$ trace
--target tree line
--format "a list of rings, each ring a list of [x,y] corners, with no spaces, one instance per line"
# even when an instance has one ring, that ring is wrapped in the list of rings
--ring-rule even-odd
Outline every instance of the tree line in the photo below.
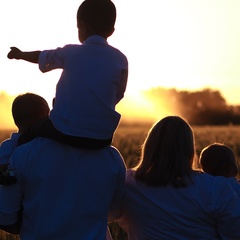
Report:
[[[204,89],[195,91],[185,91],[187,90],[180,91],[174,88],[168,89],[159,87],[144,91],[145,98],[153,104],[155,111],[161,111],[163,107],[168,110],[169,113],[181,116],[188,120],[189,123],[195,125],[230,125],[228,124],[239,125],[240,123],[240,105],[229,105],[218,90],[214,90],[209,88]],[[0,95],[0,108],[1,124],[6,125],[11,117],[11,104],[15,96],[10,96],[3,92]]]
[[[161,105],[165,104],[164,105],[168,110],[174,114],[178,114],[187,119],[190,124],[199,125],[220,125],[233,124],[235,125],[240,124],[240,105],[229,105],[218,90],[214,90],[207,88],[202,90],[194,91],[179,91],[175,89],[167,89],[159,87],[148,90],[145,93],[145,97],[154,102],[156,109],[161,109]]]

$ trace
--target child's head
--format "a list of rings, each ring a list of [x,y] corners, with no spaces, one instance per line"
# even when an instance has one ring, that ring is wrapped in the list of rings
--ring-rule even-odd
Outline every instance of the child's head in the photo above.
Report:
[[[208,173],[214,176],[235,177],[238,173],[238,166],[233,152],[232,149],[225,145],[223,144],[215,143],[210,145],[203,149],[200,155],[200,163],[202,168],[204,172]]]
[[[22,94],[17,96],[14,100],[12,106],[12,115],[15,123],[21,133],[27,130],[28,127],[32,124],[43,118],[48,116],[50,110],[48,104],[44,98],[38,95],[31,93],[25,93],[27,94]]]
[[[109,37],[113,33],[116,17],[116,10],[115,6],[112,2],[111,0],[85,0],[80,6],[77,13],[77,22],[79,37],[80,42],[82,42],[92,35],[99,35],[105,38]]]

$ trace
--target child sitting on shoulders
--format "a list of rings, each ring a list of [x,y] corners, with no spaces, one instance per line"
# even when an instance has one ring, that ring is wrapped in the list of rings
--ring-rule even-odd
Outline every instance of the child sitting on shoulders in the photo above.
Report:
[[[23,135],[20,139],[20,144],[28,141],[38,136],[47,137],[66,143],[75,147],[90,149],[96,149],[111,145],[113,135],[119,123],[121,115],[115,109],[116,104],[123,98],[126,87],[128,74],[128,62],[126,56],[121,52],[107,43],[107,38],[113,34],[116,17],[116,9],[111,0],[84,0],[77,11],[77,18],[78,38],[82,45],[74,44],[70,44],[54,50],[49,50],[28,52],[24,52],[12,46],[7,58],[14,59],[22,59],[34,63],[38,63],[41,71],[46,72],[59,68],[63,70],[62,74],[57,85],[54,105],[49,117],[43,120],[31,128],[29,135]]]

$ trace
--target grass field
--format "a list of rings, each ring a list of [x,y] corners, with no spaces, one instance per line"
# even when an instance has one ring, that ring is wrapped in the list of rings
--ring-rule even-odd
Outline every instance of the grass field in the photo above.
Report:
[[[118,148],[121,153],[128,168],[134,167],[137,163],[139,157],[141,144],[142,144],[151,125],[147,123],[145,124],[135,123],[129,124],[121,123],[114,136],[113,145]],[[193,126],[195,136],[197,155],[199,155],[200,151],[206,146],[211,143],[217,142],[225,144],[232,148],[238,161],[239,166],[240,164],[240,126],[234,126],[231,125],[227,126]],[[124,233],[118,226],[116,223],[109,225],[112,233],[114,240],[122,240],[127,239]],[[11,131],[0,131],[0,142],[10,136]],[[0,232],[0,240],[17,240],[13,236],[4,234]]]

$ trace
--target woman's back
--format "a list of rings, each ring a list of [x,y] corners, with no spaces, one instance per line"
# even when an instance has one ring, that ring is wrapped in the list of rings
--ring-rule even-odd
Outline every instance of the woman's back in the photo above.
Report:
[[[193,131],[191,127],[185,120],[178,116],[167,116],[155,124],[150,130],[143,144],[140,161],[134,170],[128,170],[126,182],[126,195],[124,203],[122,216],[119,221],[120,225],[127,233],[130,240],[209,240],[207,239],[235,240],[240,239],[240,199],[237,194],[233,191],[228,182],[224,177],[214,177],[205,173],[201,173],[193,170],[192,165],[195,159],[196,153],[194,137]]]
[[[126,182],[126,186],[127,190],[126,195],[123,214],[119,222],[120,226],[128,233],[129,240],[153,239],[159,239],[163,240],[168,239],[205,239],[240,239],[240,200],[232,190],[224,177],[213,177],[207,174],[203,173],[194,172],[192,176],[192,182],[186,187],[177,188],[169,186],[163,187],[150,187],[139,181],[136,181],[134,177],[134,171],[128,170]]]

